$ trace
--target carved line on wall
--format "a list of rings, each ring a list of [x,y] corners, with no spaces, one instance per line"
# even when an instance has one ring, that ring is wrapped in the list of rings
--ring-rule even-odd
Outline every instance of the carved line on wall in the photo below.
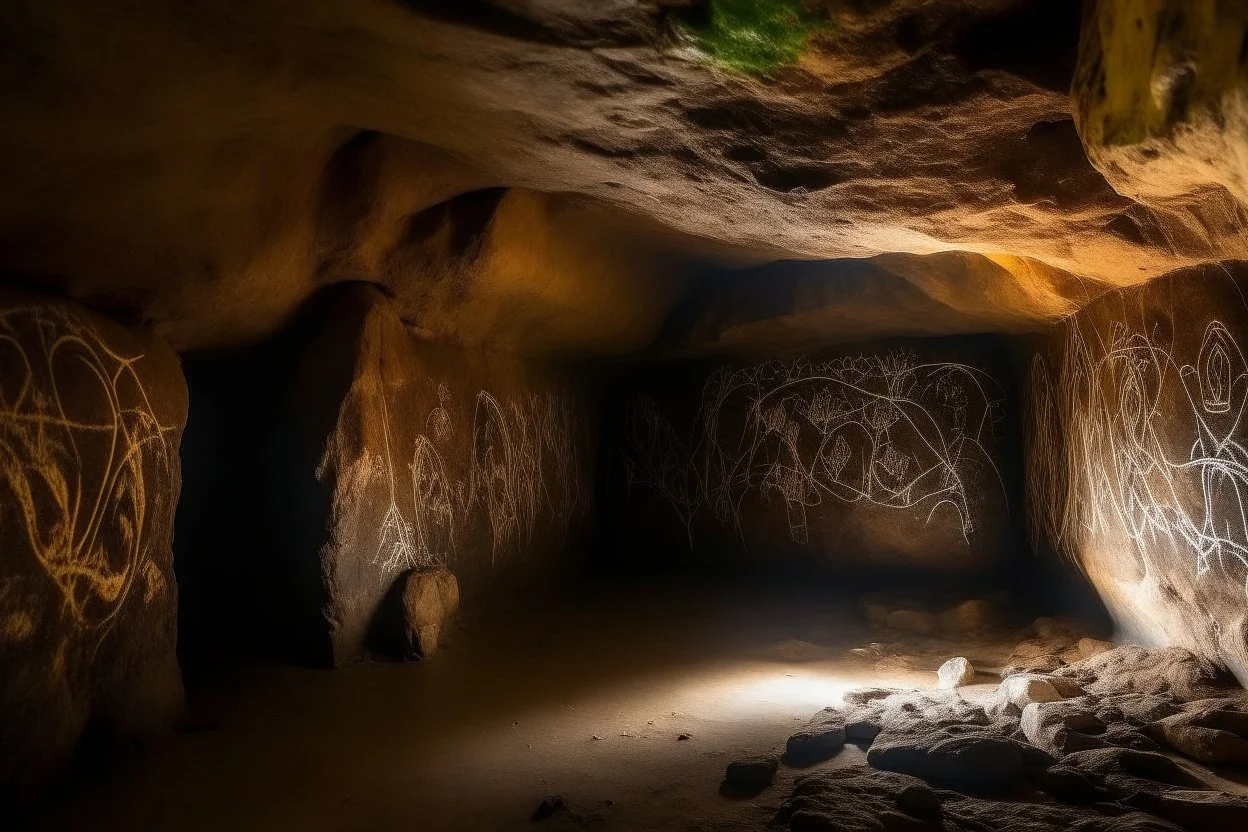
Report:
[[[1205,576],[1212,568],[1240,570],[1248,578],[1248,452],[1238,438],[1248,402],[1248,362],[1223,321],[1208,320],[1198,354],[1185,361],[1154,332],[1138,332],[1119,322],[1090,342],[1080,321],[1071,318],[1062,348],[1061,369],[1056,382],[1043,356],[1034,355],[1031,370],[1034,428],[1029,453],[1028,493],[1033,515],[1033,542],[1038,546],[1046,536],[1055,548],[1074,560],[1085,537],[1120,529],[1131,540],[1144,576],[1154,573],[1158,543],[1190,550],[1196,576]],[[1190,425],[1190,436],[1178,443],[1165,441],[1181,425]]]
[[[1002,416],[1000,390],[985,372],[957,363],[918,363],[911,352],[895,351],[884,354],[863,354],[826,361],[770,361],[744,368],[719,367],[705,382],[690,439],[686,441],[646,395],[636,398],[627,410],[623,451],[627,487],[646,487],[661,496],[677,514],[693,547],[695,518],[708,508],[719,521],[732,525],[742,540],[742,502],[750,495],[777,496],[784,502],[790,538],[795,543],[809,543],[808,511],[828,499],[843,503],[865,502],[892,509],[924,508],[929,524],[942,509],[952,510],[964,541],[969,543],[975,531],[974,500],[966,488],[970,475],[985,466],[1002,482],[986,443]]]
[[[401,506],[390,427],[392,418],[384,395],[380,398],[383,416],[383,456],[377,462],[387,480],[389,499],[372,562],[380,567],[382,582],[398,571],[450,565],[461,553],[459,548],[475,510],[483,511],[491,531],[491,566],[528,546],[543,512],[565,529],[572,518],[588,510],[589,496],[583,480],[578,421],[570,401],[551,392],[531,393],[501,400],[483,389],[475,397],[469,458],[460,466],[467,476],[452,478],[447,456],[456,429],[449,408],[451,397],[445,385],[438,385],[438,404],[425,419],[425,431],[416,435],[409,469],[412,501],[410,515]]]
[[[167,437],[177,426],[160,426],[136,367],[143,355],[123,356],[107,346],[91,324],[81,317],[59,308],[21,307],[0,313],[0,350],[5,374],[0,379],[0,480],[16,502],[23,531],[37,562],[59,590],[64,609],[85,629],[106,631],[129,596],[137,578],[143,578],[145,602],[151,602],[165,585],[159,567],[150,559],[148,502],[169,503],[176,452]],[[81,397],[87,383],[99,392],[100,419],[70,418],[61,390],[66,372],[72,372]]]

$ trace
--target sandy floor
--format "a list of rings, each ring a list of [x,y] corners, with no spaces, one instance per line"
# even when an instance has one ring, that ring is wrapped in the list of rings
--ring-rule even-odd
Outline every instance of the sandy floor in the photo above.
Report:
[[[784,768],[775,786],[749,802],[717,794],[725,765],[737,757],[781,746],[793,728],[853,686],[930,684],[933,674],[877,670],[874,662],[845,659],[845,650],[872,638],[844,600],[802,598],[746,587],[712,592],[693,586],[660,592],[588,590],[555,606],[542,605],[469,617],[437,660],[423,665],[369,665],[336,672],[280,668],[252,668],[224,683],[192,692],[191,715],[199,730],[178,732],[152,751],[69,787],[36,822],[41,829],[509,830],[514,829],[694,830],[757,829],[770,818],[793,770]],[[529,818],[545,794],[562,794],[571,809],[537,825]],[[841,759],[862,753],[848,746]],[[820,650],[793,639],[820,642]]]

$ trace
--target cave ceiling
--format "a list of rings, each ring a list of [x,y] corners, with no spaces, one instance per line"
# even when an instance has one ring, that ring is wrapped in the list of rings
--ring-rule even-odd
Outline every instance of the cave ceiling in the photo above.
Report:
[[[700,3],[628,0],[300,0],[96,3],[77,0],[13,0],[0,10],[9,49],[0,54],[0,266],[9,281],[51,288],[152,325],[181,350],[228,346],[265,336],[327,284],[367,280],[394,296],[413,330],[441,339],[553,355],[619,355],[666,343],[683,349],[958,332],[1028,332],[1069,313],[1111,287],[1135,284],[1183,267],[1248,257],[1236,180],[1173,176],[1164,187],[1131,187],[1133,168],[1170,151],[1153,145],[1132,155],[1084,145],[1109,130],[1102,109],[1130,122],[1130,90],[1111,85],[1108,104],[1085,93],[1119,54],[1097,40],[1119,36],[1074,0],[828,0],[808,6],[819,23],[792,64],[751,73],[722,66],[697,48],[683,28]],[[672,323],[673,311],[722,278],[725,287],[705,319]],[[1229,69],[1220,88],[1239,83]]]

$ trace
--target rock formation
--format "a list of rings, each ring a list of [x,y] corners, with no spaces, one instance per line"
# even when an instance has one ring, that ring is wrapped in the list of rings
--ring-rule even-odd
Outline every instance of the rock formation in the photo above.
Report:
[[[68,764],[85,732],[103,745],[143,739],[170,724],[182,707],[182,686],[176,656],[176,594],[171,545],[180,476],[179,439],[186,420],[187,394],[176,355],[160,340],[68,302],[4,289],[0,295],[0,566],[0,804],[38,789]]]

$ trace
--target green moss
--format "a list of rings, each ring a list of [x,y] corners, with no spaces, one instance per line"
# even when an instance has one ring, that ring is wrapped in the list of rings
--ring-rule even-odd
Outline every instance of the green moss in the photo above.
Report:
[[[765,74],[778,67],[796,63],[804,51],[812,34],[828,25],[827,21],[816,19],[805,10],[802,0],[710,0],[708,21],[685,24],[683,28],[699,47],[720,65],[746,74]]]

